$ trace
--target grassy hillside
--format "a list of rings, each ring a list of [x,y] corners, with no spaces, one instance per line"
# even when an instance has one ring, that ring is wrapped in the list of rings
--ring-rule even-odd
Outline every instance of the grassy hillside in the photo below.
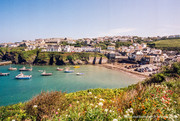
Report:
[[[27,120],[29,121],[34,120],[73,121],[116,121],[120,120],[124,121],[135,120],[154,120],[163,120],[161,121],[170,120],[178,120],[180,111],[180,63],[175,63],[170,67],[166,67],[162,73],[154,75],[152,78],[148,79],[143,82],[130,86],[126,88],[114,89],[92,89],[71,93],[68,94],[56,91],[52,92],[43,92],[39,95],[35,97],[31,100],[25,103],[21,103],[9,106],[4,107],[0,107],[0,120]]]
[[[169,49],[170,50],[174,50],[172,49],[177,50],[180,48],[180,39],[168,39],[166,40],[161,40],[149,43],[150,46],[163,49],[168,50]]]

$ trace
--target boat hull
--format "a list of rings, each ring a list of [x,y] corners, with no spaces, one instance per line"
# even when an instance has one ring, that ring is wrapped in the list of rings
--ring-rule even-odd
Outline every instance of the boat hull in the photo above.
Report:
[[[53,74],[40,74],[43,76],[51,76]]]
[[[17,68],[10,68],[7,70],[13,71],[17,70]]]
[[[64,71],[64,73],[73,73],[75,71]]]
[[[16,79],[30,79],[32,77],[16,77]]]
[[[19,71],[32,71],[32,69],[19,69]]]
[[[55,69],[58,71],[63,71],[63,69]]]
[[[8,76],[10,74],[8,73],[0,73],[0,76]]]
[[[80,68],[80,66],[74,66],[74,68]]]

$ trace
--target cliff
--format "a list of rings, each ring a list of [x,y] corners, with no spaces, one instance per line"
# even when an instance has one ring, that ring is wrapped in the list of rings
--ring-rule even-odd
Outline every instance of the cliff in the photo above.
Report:
[[[107,62],[107,58],[102,54],[98,53],[89,53],[85,52],[77,53],[73,53],[55,52],[41,52],[40,50],[36,49],[37,50],[24,51],[24,49],[22,48],[13,49],[11,48],[0,48],[0,60],[5,60],[12,61],[12,63],[17,64],[25,64],[42,65],[72,65],[89,64],[98,64],[105,63]],[[95,63],[94,61],[95,59]]]

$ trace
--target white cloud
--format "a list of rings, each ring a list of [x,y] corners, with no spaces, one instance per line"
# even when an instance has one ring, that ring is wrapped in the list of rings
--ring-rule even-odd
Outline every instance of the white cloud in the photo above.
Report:
[[[128,35],[130,31],[131,32],[137,30],[134,28],[117,28],[115,29],[111,29],[108,31],[99,33],[99,36],[111,36],[122,35],[126,35],[124,34]]]

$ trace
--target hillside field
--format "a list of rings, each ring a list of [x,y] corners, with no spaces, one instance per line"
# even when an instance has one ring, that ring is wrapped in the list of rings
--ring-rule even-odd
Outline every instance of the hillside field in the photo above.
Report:
[[[156,47],[180,47],[180,39],[170,39],[166,40],[162,40],[154,42]]]

